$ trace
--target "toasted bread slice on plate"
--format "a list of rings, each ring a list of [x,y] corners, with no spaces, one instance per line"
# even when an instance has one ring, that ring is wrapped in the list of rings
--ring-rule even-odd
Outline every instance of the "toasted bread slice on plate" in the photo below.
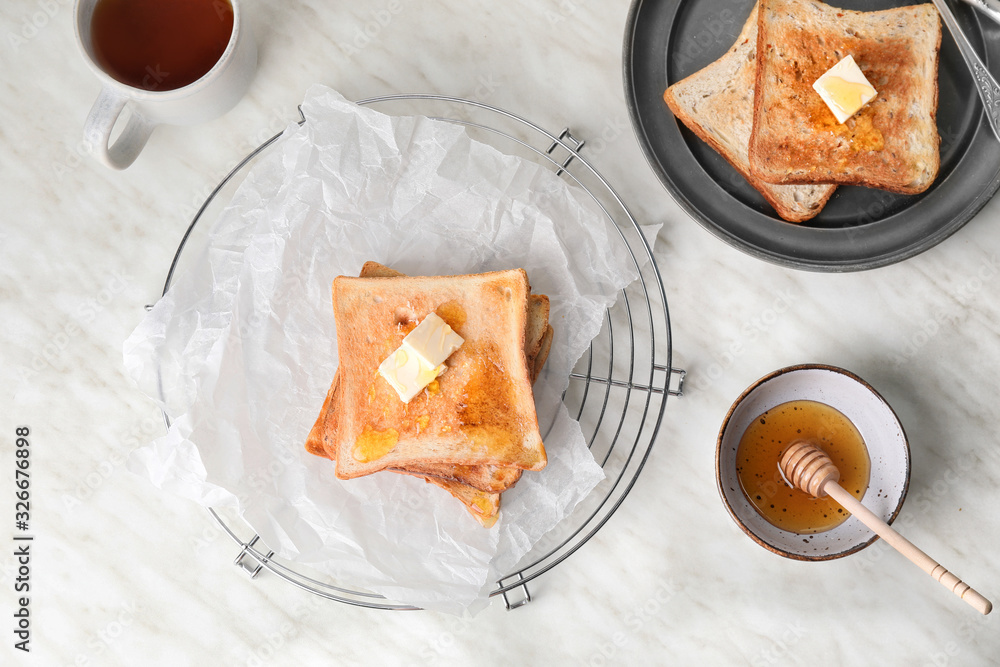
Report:
[[[735,43],[726,54],[704,68],[667,88],[663,97],[676,118],[717,151],[758,191],[783,219],[793,222],[810,220],[821,211],[837,187],[830,185],[775,185],[752,175],[749,162],[749,145],[753,124],[758,22],[758,7],[756,4]]]
[[[758,23],[758,48],[754,118],[748,156],[753,175],[764,181],[781,184],[812,183],[854,184],[910,194],[926,191],[939,171],[939,137],[936,126],[938,59],[941,40],[940,20],[934,5],[924,4],[871,12],[843,10],[816,0],[760,0]],[[815,80],[849,54],[878,93],[875,98],[841,125],[812,86]]]
[[[496,465],[539,471],[547,461],[538,427],[524,347],[529,286],[523,269],[473,275],[390,279],[337,277],[333,285],[338,345],[340,388],[337,477],[348,479],[388,468],[407,468],[417,460],[462,465]],[[426,390],[405,404],[377,371],[382,361],[397,350],[409,329],[431,313],[438,313],[465,341],[447,360],[447,370]]]

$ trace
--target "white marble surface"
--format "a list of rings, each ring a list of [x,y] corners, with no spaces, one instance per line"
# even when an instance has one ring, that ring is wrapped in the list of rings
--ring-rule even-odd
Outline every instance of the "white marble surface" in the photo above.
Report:
[[[228,116],[195,128],[160,128],[132,169],[113,174],[82,153],[81,127],[98,87],[75,50],[69,0],[19,0],[0,7],[0,192],[4,211],[0,225],[0,416],[3,517],[0,555],[0,663],[50,665],[485,664],[848,664],[983,665],[1000,655],[997,615],[982,618],[880,543],[859,556],[824,564],[788,562],[757,547],[729,519],[716,492],[713,468],[716,431],[732,400],[751,382],[775,368],[801,362],[824,362],[849,368],[874,384],[897,410],[911,439],[914,474],[899,525],[919,545],[989,597],[1000,600],[995,554],[1000,553],[1000,445],[997,441],[996,371],[1000,368],[1000,201],[995,200],[951,240],[903,264],[861,274],[815,275],[764,264],[725,246],[694,223],[674,204],[649,170],[628,124],[620,77],[621,39],[628,2],[586,0],[329,3],[318,0],[245,4],[260,45],[260,71],[247,96]],[[578,136],[593,138],[591,160],[618,189],[642,223],[664,223],[656,248],[673,318],[674,364],[689,370],[686,396],[669,402],[660,437],[643,474],[620,511],[583,549],[532,585],[533,603],[509,613],[498,600],[475,618],[371,611],[320,600],[267,575],[251,582],[232,562],[236,551],[202,508],[158,492],[123,468],[125,454],[164,429],[157,409],[136,391],[121,369],[121,344],[159,292],[173,251],[195,208],[239,157],[293,118],[305,89],[318,81],[357,99],[407,91],[472,97],[513,111],[555,131],[569,124]],[[32,654],[14,651],[13,438],[17,424],[32,429]]]

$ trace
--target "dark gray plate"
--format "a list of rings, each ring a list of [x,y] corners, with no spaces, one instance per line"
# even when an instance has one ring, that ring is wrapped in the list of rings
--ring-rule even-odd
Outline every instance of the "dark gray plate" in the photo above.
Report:
[[[654,171],[680,206],[717,237],[753,256],[790,267],[820,271],[857,271],[888,265],[921,253],[953,234],[980,210],[1000,187],[1000,146],[986,122],[968,70],[949,32],[944,27],[939,69],[938,129],[941,136],[941,170],[935,183],[921,195],[900,195],[878,190],[846,186],[838,189],[824,210],[809,223],[793,224],[782,221],[759,194],[719,155],[675,119],[661,98],[666,87],[709,64],[729,50],[751,10],[754,0],[634,0],[628,17],[624,45],[624,84],[630,115],[639,142]],[[1000,61],[1000,26],[979,19],[973,8],[950,1],[964,31],[987,65]],[[873,10],[913,4],[890,0],[840,0],[843,8]]]

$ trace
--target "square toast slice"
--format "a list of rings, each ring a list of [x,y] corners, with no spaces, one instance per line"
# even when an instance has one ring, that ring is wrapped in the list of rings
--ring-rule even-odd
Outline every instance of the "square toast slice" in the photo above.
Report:
[[[421,475],[428,475],[469,485],[482,491],[499,492],[511,487],[520,477],[521,469],[493,466],[465,466],[428,462],[415,462],[409,469],[398,471]],[[530,293],[529,297],[525,338],[525,354],[533,385],[540,373],[550,351],[554,332],[548,321],[550,308],[548,296]],[[336,373],[321,413],[307,439],[306,449],[314,454],[336,460],[335,427],[323,426],[335,422],[328,422],[326,416],[333,396],[333,405],[339,405],[339,375]],[[387,278],[406,277],[402,273],[376,262],[369,261],[365,263],[360,273],[360,277],[378,277]]]
[[[777,185],[766,182],[752,174],[749,161],[749,144],[753,125],[758,23],[758,5],[755,5],[734,45],[719,59],[666,89],[664,99],[676,118],[723,156],[765,199],[783,219],[792,222],[802,222],[817,216],[837,188],[832,185]]]
[[[524,349],[529,286],[523,269],[473,275],[395,278],[364,278],[338,277],[333,284],[335,317],[337,322],[340,384],[339,424],[336,447],[337,477],[348,479],[389,468],[409,469],[416,461],[464,465],[488,465],[540,470],[547,462],[535,412],[529,370]],[[446,360],[447,370],[426,390],[405,404],[376,370],[383,359],[396,350],[408,331],[432,311],[442,317],[466,342]]]
[[[936,177],[940,164],[936,117],[938,93],[937,83],[941,30],[937,11],[931,3],[870,12],[843,10],[816,0],[760,0],[755,107],[749,154],[751,172],[761,180],[777,184],[816,183],[854,184],[913,195],[927,189]],[[823,73],[850,54],[877,92],[877,96],[842,125],[811,86]]]

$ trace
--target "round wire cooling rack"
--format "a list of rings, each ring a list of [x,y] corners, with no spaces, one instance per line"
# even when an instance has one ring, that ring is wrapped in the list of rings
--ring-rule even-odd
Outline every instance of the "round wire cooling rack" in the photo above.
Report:
[[[604,526],[632,489],[650,453],[662,423],[668,397],[682,395],[685,371],[672,367],[670,323],[664,287],[650,244],[640,226],[608,182],[579,154],[585,144],[565,128],[558,136],[515,114],[481,102],[436,95],[392,95],[357,102],[392,115],[420,115],[463,126],[471,136],[502,151],[539,162],[587,192],[613,224],[640,278],[622,290],[614,305],[607,310],[601,331],[573,370],[563,401],[580,425],[596,461],[603,467],[606,477],[561,524],[544,536],[511,572],[498,580],[491,596],[501,595],[508,610],[531,601],[527,583],[546,573],[574,553]],[[297,564],[282,562],[237,514],[209,508],[210,513],[240,548],[234,563],[255,579],[264,569],[293,585],[327,599],[369,608],[411,610],[416,607],[394,603],[378,594],[356,589]],[[189,262],[197,261],[197,252],[185,252],[206,238],[206,228],[228,202],[242,178],[256,159],[281,137],[280,132],[259,145],[223,177],[198,210],[182,238],[170,266],[163,289],[165,295],[178,272]]]

